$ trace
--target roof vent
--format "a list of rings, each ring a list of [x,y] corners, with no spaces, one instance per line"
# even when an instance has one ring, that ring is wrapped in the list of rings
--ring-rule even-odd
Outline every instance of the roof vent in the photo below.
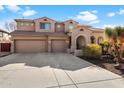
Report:
[[[44,21],[47,21],[47,19],[44,19]]]
[[[84,31],[84,29],[80,29],[80,31]]]

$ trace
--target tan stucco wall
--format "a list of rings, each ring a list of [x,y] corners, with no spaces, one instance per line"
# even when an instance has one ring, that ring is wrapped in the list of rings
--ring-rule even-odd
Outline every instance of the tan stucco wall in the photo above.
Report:
[[[35,23],[34,22],[26,21],[20,21],[22,22],[17,22],[17,30],[26,31],[35,31]],[[27,24],[28,24],[28,25],[27,26]]]
[[[69,25],[72,25],[74,29],[76,26],[77,28],[78,23],[72,20],[69,20],[64,22],[65,26],[65,32],[68,32],[69,30]],[[71,22],[73,23],[70,23]]]
[[[63,39],[68,40],[68,37],[64,37],[63,35],[63,37],[59,37],[58,35],[58,37],[54,36],[55,37],[48,37],[48,39]]]
[[[56,22],[47,18],[42,18],[34,20],[35,22],[35,31],[38,32],[55,32],[55,24]],[[46,23],[50,23],[51,25],[50,30],[48,30],[40,29],[40,23],[43,23],[41,22]],[[44,21],[44,19],[47,19],[47,21]]]
[[[42,36],[13,36],[13,39],[47,39],[47,37],[42,37],[44,36],[40,37]]]
[[[55,26],[55,32],[64,32],[65,28],[65,25],[62,23],[56,23]],[[59,24],[59,28],[58,26]]]

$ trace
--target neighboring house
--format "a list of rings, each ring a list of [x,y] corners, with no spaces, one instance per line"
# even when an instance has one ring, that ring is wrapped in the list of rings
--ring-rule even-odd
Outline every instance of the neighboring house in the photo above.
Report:
[[[7,50],[11,47],[9,46],[7,45],[11,45],[10,42],[11,44],[10,36],[11,35],[7,32],[1,29],[0,30],[0,52],[9,52],[5,50]]]
[[[21,53],[33,53],[40,52],[38,53],[45,52],[66,52],[73,53],[77,50],[79,50],[84,46],[91,43],[98,43],[98,44],[103,41],[104,37],[104,31],[103,29],[93,28],[90,26],[85,25],[81,25],[77,22],[73,20],[69,20],[61,22],[45,17],[41,17],[43,18],[33,19],[35,20],[25,19],[15,19],[15,20],[17,24],[17,30],[11,33],[13,41],[13,48],[12,52]]]
[[[1,29],[0,30],[0,43],[9,43],[10,41],[10,34],[7,32]]]

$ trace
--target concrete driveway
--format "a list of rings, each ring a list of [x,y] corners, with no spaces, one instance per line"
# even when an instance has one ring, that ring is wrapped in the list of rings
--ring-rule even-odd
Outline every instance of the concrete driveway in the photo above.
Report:
[[[107,87],[124,87],[124,79],[120,76],[101,68],[94,65],[88,62],[81,59],[70,54],[62,54],[56,53],[58,54],[42,53],[39,53],[35,54],[14,54],[1,58],[0,59],[0,87],[39,87],[58,88],[67,88],[86,87],[102,87],[100,88]]]

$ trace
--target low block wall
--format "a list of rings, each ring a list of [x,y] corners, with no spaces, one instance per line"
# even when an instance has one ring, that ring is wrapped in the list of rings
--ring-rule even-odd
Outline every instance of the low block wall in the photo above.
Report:
[[[82,56],[83,55],[82,50],[75,50],[74,53],[75,56]]]

